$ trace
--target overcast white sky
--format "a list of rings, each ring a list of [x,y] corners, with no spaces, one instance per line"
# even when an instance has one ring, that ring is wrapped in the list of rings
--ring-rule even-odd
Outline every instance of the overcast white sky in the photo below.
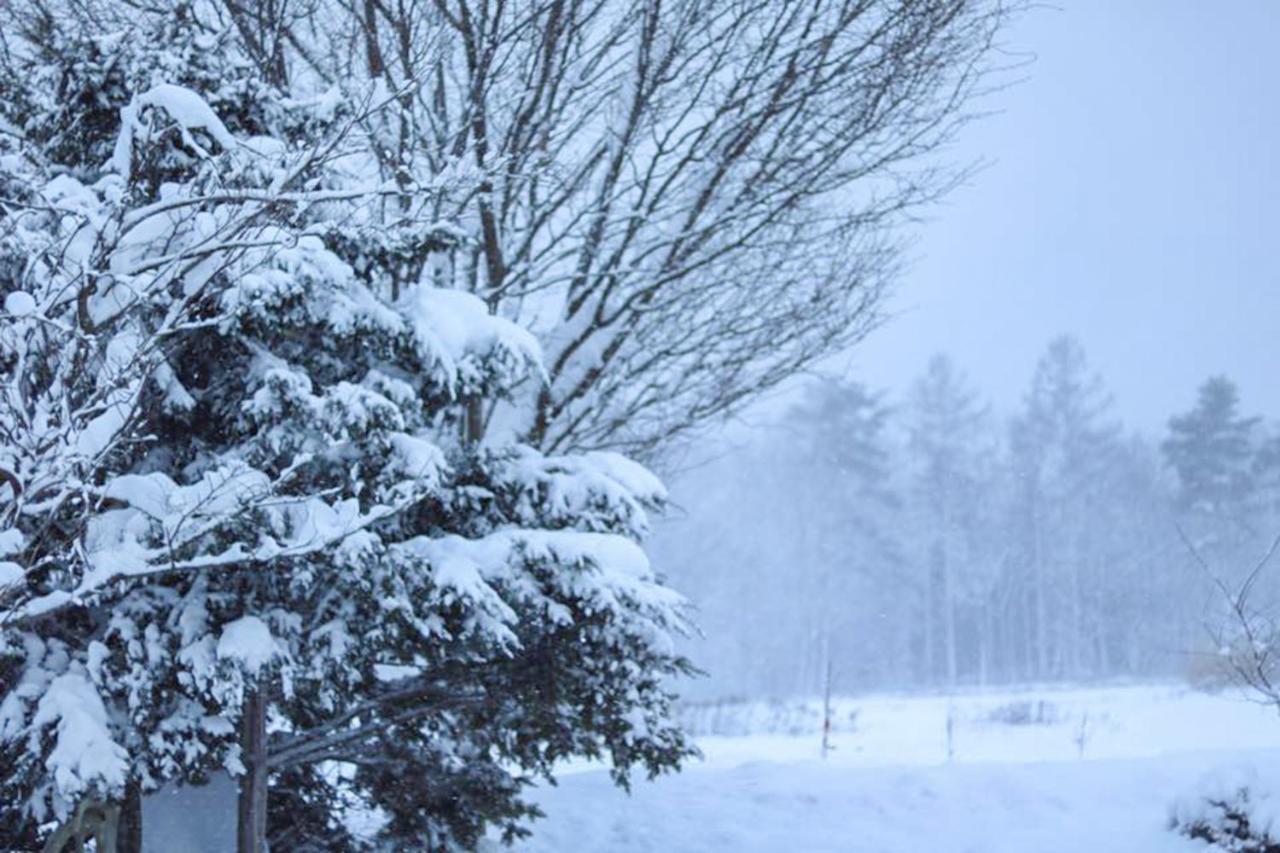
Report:
[[[1246,410],[1280,418],[1280,4],[1272,0],[1067,0],[1058,8],[1033,11],[1009,34],[1010,47],[1037,55],[1024,83],[990,100],[1002,112],[968,129],[956,152],[959,157],[983,155],[996,161],[921,226],[912,266],[893,304],[901,316],[867,340],[855,355],[853,373],[877,386],[904,389],[934,351],[948,351],[1004,412],[1018,404],[1037,357],[1052,336],[1066,331],[1077,336],[1115,394],[1118,411],[1131,426],[1159,430],[1171,413],[1191,405],[1196,384],[1212,373],[1226,373],[1240,383]]]

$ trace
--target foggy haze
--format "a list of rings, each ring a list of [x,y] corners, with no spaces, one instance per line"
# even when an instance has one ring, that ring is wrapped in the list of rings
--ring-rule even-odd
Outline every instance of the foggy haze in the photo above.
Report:
[[[1250,409],[1276,418],[1280,412],[1280,145],[1280,113],[1274,92],[1280,65],[1275,39],[1280,27],[1280,3],[1200,3],[1193,0],[1067,1],[1025,16],[1005,35],[1010,62],[1033,56],[1021,83],[991,96],[985,104],[997,113],[971,126],[951,152],[960,159],[989,159],[988,167],[942,203],[919,228],[914,258],[890,304],[896,316],[849,357],[849,373],[877,387],[904,388],[936,351],[947,352],[1006,414],[1019,404],[1036,357],[1051,338],[1064,333],[1078,337],[1115,394],[1117,411],[1134,428],[1162,430],[1170,413],[1192,404],[1195,384],[1218,372],[1235,378]]]

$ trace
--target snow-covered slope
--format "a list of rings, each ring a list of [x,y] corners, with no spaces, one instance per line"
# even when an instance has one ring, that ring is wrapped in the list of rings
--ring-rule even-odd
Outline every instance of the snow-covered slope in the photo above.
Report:
[[[1257,767],[1263,786],[1280,793],[1280,721],[1272,711],[1230,696],[1210,696],[1171,686],[989,693],[952,697],[877,697],[841,701],[835,753],[820,761],[817,733],[703,737],[706,760],[679,776],[637,783],[630,797],[613,788],[604,772],[584,768],[537,795],[549,816],[520,848],[528,853],[579,851],[698,853],[713,851],[815,853],[1148,853],[1205,850],[1168,832],[1169,811],[1177,799],[1195,791],[1207,773],[1244,765]],[[947,718],[951,718],[953,760],[948,761]],[[760,720],[770,715],[745,708],[740,713]],[[855,729],[848,731],[849,714],[856,708]]]
[[[640,784],[629,798],[612,788],[603,773],[588,773],[567,778],[559,788],[542,792],[540,800],[550,816],[520,849],[528,853],[590,851],[694,853],[1034,853],[1204,853],[1205,847],[1183,840],[1166,829],[1171,803],[1198,783],[1206,768],[1228,762],[1252,761],[1273,766],[1280,763],[1280,750],[1252,753],[1200,753],[1151,759],[1002,764],[958,764],[931,767],[859,768],[815,761],[794,763],[754,762],[731,769],[701,769],[653,784]]]

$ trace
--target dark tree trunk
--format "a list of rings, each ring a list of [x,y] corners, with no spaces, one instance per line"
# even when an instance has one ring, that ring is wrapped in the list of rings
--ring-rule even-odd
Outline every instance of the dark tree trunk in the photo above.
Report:
[[[119,822],[118,853],[143,853],[143,830],[142,795],[140,783],[134,779],[127,785],[124,799],[121,805]]]
[[[477,396],[464,402],[465,408],[464,441],[468,444],[473,445],[478,444],[483,439],[485,430],[485,419],[482,399]]]
[[[247,773],[240,779],[237,836],[237,853],[265,853],[268,785],[268,775],[265,722],[267,701],[261,685],[249,693],[245,704],[242,725],[242,751]]]

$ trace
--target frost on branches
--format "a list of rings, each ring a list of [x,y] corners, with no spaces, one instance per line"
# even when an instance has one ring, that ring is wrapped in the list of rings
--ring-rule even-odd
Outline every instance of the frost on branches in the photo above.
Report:
[[[222,770],[243,778],[254,762],[242,747],[247,697],[266,697],[270,840],[278,849],[457,848],[494,829],[514,838],[534,811],[520,799],[521,787],[572,754],[610,758],[621,784],[636,765],[653,774],[677,766],[690,749],[669,720],[668,679],[690,668],[673,650],[673,637],[686,629],[682,599],[659,583],[638,544],[665,493],[647,471],[611,453],[549,458],[525,446],[475,445],[463,440],[466,404],[499,399],[542,378],[538,342],[471,295],[427,284],[432,253],[467,242],[467,230],[428,217],[430,191],[383,179],[359,138],[385,104],[375,95],[278,93],[180,6],[149,31],[111,34],[48,30],[0,75],[0,184],[0,747],[0,835],[35,849],[86,802],[121,803],[166,784],[198,785]],[[357,813],[377,832],[356,837],[345,817]]]

